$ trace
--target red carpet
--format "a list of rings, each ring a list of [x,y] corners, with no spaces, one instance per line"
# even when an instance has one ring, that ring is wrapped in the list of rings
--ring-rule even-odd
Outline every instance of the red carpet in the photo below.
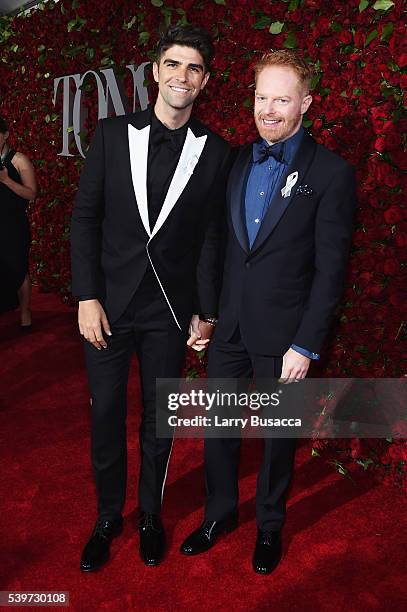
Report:
[[[172,455],[164,500],[164,520],[168,533],[169,551],[164,563],[156,568],[147,568],[139,561],[136,531],[136,475],[138,471],[138,445],[136,433],[139,413],[136,376],[133,369],[130,393],[129,443],[129,486],[124,535],[113,543],[111,563],[97,574],[83,575],[78,570],[80,553],[95,521],[95,502],[89,458],[89,406],[81,344],[76,331],[76,311],[62,305],[56,296],[33,294],[33,331],[24,337],[19,331],[17,312],[0,316],[1,369],[1,531],[0,590],[69,591],[72,610],[111,611],[225,610],[328,611],[406,610],[407,596],[405,576],[406,557],[403,539],[406,533],[404,496],[400,490],[380,485],[361,473],[355,474],[355,483],[337,474],[319,458],[311,458],[308,443],[303,443],[298,450],[295,476],[290,495],[288,517],[284,533],[284,560],[271,576],[258,576],[251,571],[251,557],[255,534],[254,505],[255,480],[260,448],[256,441],[248,440],[244,444],[241,471],[240,527],[213,550],[198,558],[186,558],[178,552],[182,539],[201,521],[203,496],[202,446],[199,440],[177,441]]]

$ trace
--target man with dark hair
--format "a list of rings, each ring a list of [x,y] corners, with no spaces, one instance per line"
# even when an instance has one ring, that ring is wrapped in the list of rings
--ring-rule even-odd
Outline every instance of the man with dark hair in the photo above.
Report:
[[[281,378],[286,382],[304,379],[312,359],[317,359],[342,290],[352,233],[352,223],[356,199],[354,170],[346,161],[315,142],[302,128],[302,118],[312,101],[309,89],[312,76],[311,68],[293,51],[283,50],[266,54],[255,67],[256,79],[254,117],[260,139],[241,148],[229,176],[227,194],[228,240],[218,323],[209,350],[208,376],[215,378],[249,378],[254,374],[258,378]],[[275,437],[264,439],[264,454],[257,481],[256,504],[257,536],[252,563],[256,573],[269,574],[278,564],[282,555],[281,532],[286,516],[286,498],[294,464],[295,440]],[[223,534],[237,525],[239,439],[205,439],[205,470],[207,493],[204,523],[183,542],[181,549],[185,555],[199,554],[211,548]]]
[[[169,439],[157,439],[155,431],[155,377],[179,377],[183,366],[189,325],[195,332],[191,344],[203,346],[210,335],[217,312],[220,279],[219,227],[224,200],[229,154],[228,144],[191,116],[194,101],[208,81],[213,48],[207,32],[190,26],[169,28],[160,40],[153,74],[159,90],[154,109],[99,121],[83,170],[72,218],[72,293],[79,298],[79,329],[85,340],[85,353],[92,400],[92,458],[98,497],[98,518],[92,536],[82,552],[81,571],[92,571],[102,566],[109,558],[111,540],[122,531],[126,483],[126,397],[129,365],[134,349],[138,357],[143,408],[140,430],[141,463],[139,485],[140,529],[140,553],[145,565],[158,565],[165,551],[165,537],[160,515],[165,480],[172,444]]]

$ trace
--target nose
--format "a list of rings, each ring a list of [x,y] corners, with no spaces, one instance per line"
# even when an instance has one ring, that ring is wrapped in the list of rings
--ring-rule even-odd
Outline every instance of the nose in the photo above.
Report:
[[[187,67],[185,66],[179,65],[175,75],[177,80],[183,82],[185,82],[187,79]]]
[[[268,98],[264,107],[264,113],[268,115],[273,115],[275,110],[275,104],[273,100]]]

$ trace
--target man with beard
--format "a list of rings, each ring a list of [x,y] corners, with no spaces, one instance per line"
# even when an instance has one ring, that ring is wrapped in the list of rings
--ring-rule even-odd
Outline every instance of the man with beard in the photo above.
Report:
[[[254,118],[260,137],[256,142],[242,147],[230,173],[227,192],[228,238],[218,324],[209,348],[208,376],[214,378],[281,377],[285,383],[305,378],[312,359],[317,359],[342,289],[350,245],[355,204],[355,181],[353,168],[344,160],[313,140],[302,128],[302,118],[313,100],[309,92],[312,70],[295,52],[285,50],[265,54],[255,67],[256,80]],[[286,498],[294,463],[295,439],[269,438],[264,440],[264,454],[257,481],[256,504],[257,536],[252,562],[256,573],[269,574],[278,564],[282,556],[281,531],[286,515]],[[207,492],[204,523],[183,542],[181,550],[186,555],[199,554],[211,548],[222,534],[235,528],[237,524],[238,490],[238,471],[240,439],[205,439],[205,476]]]
[[[92,458],[98,498],[98,520],[82,555],[81,570],[88,572],[100,568],[109,558],[111,540],[122,531],[127,469],[126,422],[128,373],[133,350],[138,355],[143,409],[140,430],[141,465],[139,483],[140,531],[140,555],[146,565],[158,565],[165,553],[165,535],[160,516],[163,492],[171,449],[171,440],[156,438],[156,378],[180,377],[185,355],[189,324],[202,338],[210,335],[217,313],[220,278],[220,223],[224,202],[229,153],[228,144],[191,116],[193,103],[208,81],[213,48],[209,35],[203,30],[188,25],[169,28],[160,38],[152,73],[159,88],[154,109],[99,121],[82,173],[72,219],[72,291],[79,299],[79,330],[85,340],[86,361],[92,400]]]

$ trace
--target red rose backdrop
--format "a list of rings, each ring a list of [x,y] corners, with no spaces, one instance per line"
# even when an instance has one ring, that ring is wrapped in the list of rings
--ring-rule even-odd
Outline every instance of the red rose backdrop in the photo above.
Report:
[[[404,156],[406,117],[403,113],[403,88],[407,83],[407,47],[401,0],[360,0],[320,2],[313,0],[115,0],[49,0],[24,17],[0,18],[1,61],[0,66],[1,113],[9,120],[13,145],[34,160],[41,192],[30,212],[33,236],[32,274],[43,290],[57,292],[68,300],[70,279],[69,248],[69,221],[83,158],[57,156],[62,146],[62,109],[61,94],[53,106],[53,78],[112,66],[118,75],[123,74],[127,94],[132,98],[132,84],[124,66],[149,60],[160,29],[170,23],[197,23],[214,33],[216,53],[211,79],[196,110],[198,117],[236,146],[256,135],[252,119],[253,77],[251,66],[263,51],[280,48],[299,49],[318,69],[313,84],[313,102],[304,123],[316,140],[348,159],[357,169],[359,188],[354,245],[344,297],[337,313],[337,321],[323,352],[323,360],[312,372],[325,376],[396,377],[404,374],[402,362],[406,355],[403,311],[406,301],[405,257],[407,242],[407,220],[402,195],[407,161]],[[327,451],[325,443],[314,444],[313,455],[325,453],[341,473],[347,474],[353,462],[384,475],[385,479],[402,483],[407,449],[402,441],[332,440]],[[88,127],[91,133],[97,117],[95,79],[90,79],[82,89],[89,112]],[[202,363],[192,355],[189,365],[190,373],[202,373]]]

